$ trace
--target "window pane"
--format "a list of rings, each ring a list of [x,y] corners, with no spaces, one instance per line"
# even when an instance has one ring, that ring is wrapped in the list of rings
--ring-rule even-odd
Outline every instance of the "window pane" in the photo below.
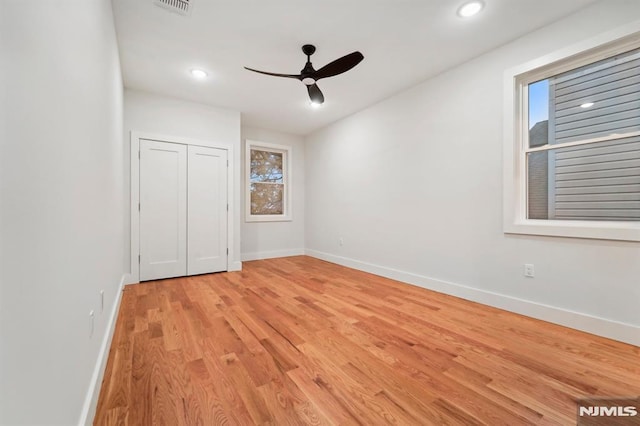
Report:
[[[251,214],[258,215],[280,215],[284,214],[283,205],[284,184],[251,183],[250,187],[251,195]]]
[[[581,220],[640,221],[640,137],[632,137],[618,140],[589,144],[540,152],[529,153],[527,158],[528,172],[528,219]]]
[[[640,131],[640,50],[635,50],[558,75],[550,79],[554,99],[553,103],[555,107],[554,116],[555,122],[554,129],[555,133],[554,144],[618,134]]]
[[[548,219],[548,185],[549,181],[548,162],[548,157],[549,151],[533,152],[528,155],[528,190],[527,194],[528,208],[528,219]]]
[[[283,183],[283,154],[278,152],[273,152],[251,149],[250,176],[250,182],[266,182]]]
[[[640,131],[640,49],[628,52],[557,75],[545,80],[529,84],[529,147],[535,147],[550,144],[565,143]]]
[[[529,137],[529,146],[532,148],[548,144],[548,132],[549,102],[549,80],[542,80],[528,85],[529,92],[528,97],[529,101],[529,105],[528,109],[529,113],[528,121]]]

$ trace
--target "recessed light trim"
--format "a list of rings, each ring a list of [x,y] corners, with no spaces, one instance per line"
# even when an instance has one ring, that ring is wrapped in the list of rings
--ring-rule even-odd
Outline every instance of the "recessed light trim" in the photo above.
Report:
[[[202,80],[208,77],[208,73],[201,69],[195,68],[190,70],[190,73],[193,78],[200,80]]]
[[[484,2],[479,0],[475,0],[473,1],[467,2],[460,6],[457,12],[457,15],[462,18],[468,18],[474,16],[480,12],[484,7]]]
[[[582,104],[581,103],[580,107],[585,109],[588,108],[592,107],[594,104],[594,102],[586,102]]]
[[[322,107],[324,103],[320,103],[311,101],[309,101],[309,106],[313,109],[318,109]]]

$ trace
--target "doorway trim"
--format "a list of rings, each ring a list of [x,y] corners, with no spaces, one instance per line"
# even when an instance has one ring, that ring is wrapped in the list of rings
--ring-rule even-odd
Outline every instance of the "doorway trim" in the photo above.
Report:
[[[227,271],[234,271],[234,263],[232,259],[234,251],[234,232],[235,204],[233,188],[235,172],[234,167],[235,153],[232,145],[224,143],[174,136],[162,135],[136,131],[130,131],[130,222],[131,226],[130,233],[130,274],[126,284],[140,283],[140,267],[139,263],[140,247],[140,213],[139,209],[140,197],[140,163],[139,152],[141,139],[157,141],[222,149],[227,151],[228,164],[227,173],[227,199],[229,207],[227,215],[227,245],[229,252],[227,256]]]

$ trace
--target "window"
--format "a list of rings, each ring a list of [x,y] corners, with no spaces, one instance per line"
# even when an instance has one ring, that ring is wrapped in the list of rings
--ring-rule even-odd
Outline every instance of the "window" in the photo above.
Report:
[[[524,66],[506,74],[505,112],[505,232],[631,240],[640,241],[640,36],[632,35],[621,39],[577,52],[563,52],[538,61],[536,66]]]
[[[247,141],[246,146],[246,221],[286,221],[291,220],[291,202],[290,198],[291,174],[291,151],[290,147],[259,142]]]

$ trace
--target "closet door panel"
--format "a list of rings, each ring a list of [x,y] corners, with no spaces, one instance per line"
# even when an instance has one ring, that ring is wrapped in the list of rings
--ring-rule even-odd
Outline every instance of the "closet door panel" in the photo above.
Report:
[[[187,218],[188,249],[187,274],[191,275],[222,271],[227,270],[227,150],[189,145],[188,150],[188,209]]]
[[[141,139],[140,149],[140,281],[187,275],[187,146],[179,144]]]

